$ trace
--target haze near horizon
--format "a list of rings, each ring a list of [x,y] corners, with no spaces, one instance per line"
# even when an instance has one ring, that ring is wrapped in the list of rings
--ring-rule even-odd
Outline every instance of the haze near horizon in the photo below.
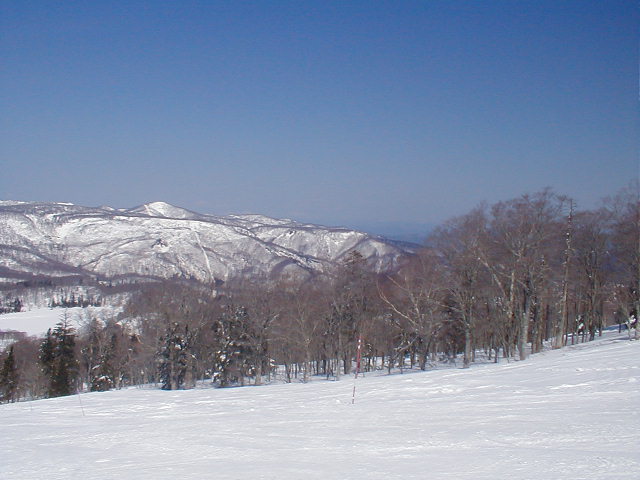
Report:
[[[74,202],[81,205],[128,207],[159,200],[207,214],[254,213],[318,223],[381,230],[383,225],[415,230],[467,212],[481,201],[496,202],[547,187],[575,198],[580,208],[591,208],[638,176],[638,5],[630,1],[506,2],[437,1],[425,2],[252,2],[234,3],[187,1],[176,3],[114,1],[102,3],[0,2],[0,91],[0,131],[0,199]]]

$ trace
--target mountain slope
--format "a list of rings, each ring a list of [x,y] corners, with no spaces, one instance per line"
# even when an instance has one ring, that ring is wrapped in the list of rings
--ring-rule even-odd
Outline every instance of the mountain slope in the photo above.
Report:
[[[533,355],[525,362],[477,365],[469,369],[450,369],[390,376],[367,375],[357,379],[356,404],[351,404],[353,380],[224,389],[207,388],[170,392],[151,387],[0,405],[0,417],[5,428],[0,429],[0,477],[14,480],[40,478],[55,480],[72,478],[161,480],[213,478],[220,479],[425,479],[478,480],[637,479],[640,468],[640,418],[637,407],[640,403],[640,342],[631,342],[616,333],[606,333],[604,338],[589,343]]]
[[[160,202],[154,202],[130,209],[116,209],[109,207],[85,207],[62,203],[19,202],[3,201],[0,205],[0,278],[17,279],[31,274],[52,276],[87,275],[109,278],[135,277],[164,278],[175,276],[192,277],[202,281],[224,280],[235,275],[272,275],[282,273],[322,272],[356,248],[377,270],[389,268],[408,250],[384,239],[344,228],[331,228],[254,215],[215,216],[201,214]]]

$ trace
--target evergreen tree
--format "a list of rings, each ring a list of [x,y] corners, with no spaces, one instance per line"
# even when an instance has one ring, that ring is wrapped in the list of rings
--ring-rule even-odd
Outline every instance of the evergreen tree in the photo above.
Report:
[[[251,352],[247,340],[248,312],[246,308],[229,305],[214,324],[213,328],[218,344],[213,357],[214,382],[223,387],[241,382],[250,369],[250,362]]]
[[[43,375],[49,380],[53,374],[54,369],[55,349],[55,340],[52,333],[52,329],[48,329],[43,342],[41,343],[39,355],[39,361],[41,365]]]
[[[162,347],[159,353],[159,373],[162,384],[162,389],[167,390],[174,390],[193,387],[194,382],[194,377],[193,373],[194,365],[194,358],[192,352],[193,335],[190,331],[187,325],[182,326],[177,322],[173,322],[168,328],[165,335],[162,340]]]
[[[57,341],[56,356],[56,369],[52,378],[52,396],[62,396],[74,393],[75,374],[77,373],[77,368],[75,354],[75,334],[74,329],[70,327],[65,318],[63,321],[59,322],[54,330],[53,334]]]
[[[40,348],[40,361],[44,373],[48,380],[48,397],[54,397],[68,395],[74,393],[74,387],[77,371],[77,363],[75,353],[75,332],[71,325],[66,313],[53,331],[49,330]]]
[[[11,346],[8,354],[4,361],[1,369],[0,370],[0,400],[7,402],[15,402],[18,398],[18,393],[19,377],[14,354],[14,347]]]

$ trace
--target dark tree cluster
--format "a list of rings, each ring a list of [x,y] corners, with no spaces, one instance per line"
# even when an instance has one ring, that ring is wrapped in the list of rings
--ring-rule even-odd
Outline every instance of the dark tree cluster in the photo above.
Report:
[[[18,298],[14,298],[6,297],[0,304],[0,314],[9,313],[20,312],[22,309],[22,300]]]
[[[68,395],[75,392],[78,367],[76,356],[76,334],[69,317],[65,314],[53,330],[49,329],[40,347],[39,359],[44,376],[47,380],[47,397],[55,397]]]
[[[10,346],[8,353],[4,359],[0,368],[0,401],[7,402],[14,402],[18,400],[19,373],[16,364],[14,350],[14,346]]]

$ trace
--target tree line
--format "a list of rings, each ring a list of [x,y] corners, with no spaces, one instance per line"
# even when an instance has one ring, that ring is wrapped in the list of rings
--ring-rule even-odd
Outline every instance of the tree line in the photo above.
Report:
[[[610,199],[598,210],[579,210],[571,199],[546,190],[488,206],[480,206],[466,214],[449,220],[432,232],[424,246],[405,259],[393,273],[374,273],[357,251],[353,251],[330,272],[309,278],[239,279],[215,286],[182,281],[148,285],[133,295],[119,318],[88,318],[78,333],[66,317],[42,339],[21,339],[0,356],[0,394],[3,401],[64,395],[83,389],[96,391],[154,382],[169,390],[190,388],[203,379],[222,387],[273,381],[307,381],[313,376],[335,379],[351,373],[358,340],[362,339],[362,369],[394,371],[409,368],[427,369],[433,361],[460,361],[466,368],[479,357],[497,362],[502,358],[524,359],[547,344],[556,348],[571,343],[593,340],[607,324],[625,324],[631,333],[640,308],[640,205],[636,184]]]

